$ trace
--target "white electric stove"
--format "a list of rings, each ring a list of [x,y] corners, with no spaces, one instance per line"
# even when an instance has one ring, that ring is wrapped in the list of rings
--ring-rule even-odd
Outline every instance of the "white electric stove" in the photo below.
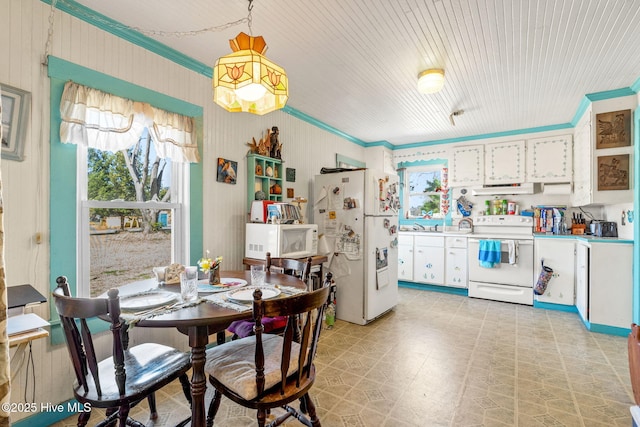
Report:
[[[468,241],[469,253],[469,296],[479,298],[529,305],[533,305],[534,256],[533,235],[533,218],[519,215],[491,215],[473,217],[474,230]],[[501,261],[491,268],[481,266],[478,257],[481,240],[501,240]]]

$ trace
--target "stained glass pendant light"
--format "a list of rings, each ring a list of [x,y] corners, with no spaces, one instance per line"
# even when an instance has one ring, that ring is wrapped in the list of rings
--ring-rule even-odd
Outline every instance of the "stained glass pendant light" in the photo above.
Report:
[[[283,108],[288,100],[288,80],[285,70],[264,56],[267,46],[262,36],[254,37],[241,32],[238,36],[230,41],[230,45],[233,52],[218,59],[213,67],[213,79],[214,101],[219,105],[231,112],[246,112],[261,115]]]

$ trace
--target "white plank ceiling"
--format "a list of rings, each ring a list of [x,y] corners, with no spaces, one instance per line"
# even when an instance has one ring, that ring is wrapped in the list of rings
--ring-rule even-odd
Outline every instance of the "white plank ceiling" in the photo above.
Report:
[[[640,0],[327,0],[305,1],[281,0],[254,0],[252,14],[252,34],[264,36],[269,47],[267,57],[284,67],[290,78],[289,106],[364,142],[387,141],[394,145],[456,138],[570,123],[584,95],[631,87],[640,76]],[[248,0],[108,0],[76,0],[80,4],[127,26],[147,30],[172,32],[189,31],[221,26],[247,17]],[[154,39],[210,67],[218,57],[230,52],[228,41],[242,31],[249,33],[248,23],[243,22],[223,30],[207,31],[191,36],[148,35]],[[417,73],[428,68],[445,68],[445,88],[437,94],[425,95],[416,91]],[[451,126],[448,114],[459,109],[465,110]],[[72,0],[57,0],[71,5]]]

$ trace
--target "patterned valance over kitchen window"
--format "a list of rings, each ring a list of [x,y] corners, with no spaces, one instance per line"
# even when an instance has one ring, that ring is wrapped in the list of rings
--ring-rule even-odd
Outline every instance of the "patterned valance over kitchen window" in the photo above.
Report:
[[[199,157],[194,122],[193,118],[159,109],[147,103],[130,100],[69,81],[66,83],[61,100],[60,109],[62,121],[60,128],[60,138],[63,143],[81,144],[93,148],[115,152],[136,145],[146,127],[152,138],[156,152],[160,157],[169,158],[173,161],[184,163],[198,163]]]

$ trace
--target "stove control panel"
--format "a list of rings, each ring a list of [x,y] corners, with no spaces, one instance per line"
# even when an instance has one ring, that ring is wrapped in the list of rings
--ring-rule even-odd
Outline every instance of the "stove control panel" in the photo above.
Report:
[[[533,227],[533,219],[532,217],[516,215],[487,215],[485,216],[478,216],[474,217],[473,221],[474,225],[489,226],[520,226]]]

